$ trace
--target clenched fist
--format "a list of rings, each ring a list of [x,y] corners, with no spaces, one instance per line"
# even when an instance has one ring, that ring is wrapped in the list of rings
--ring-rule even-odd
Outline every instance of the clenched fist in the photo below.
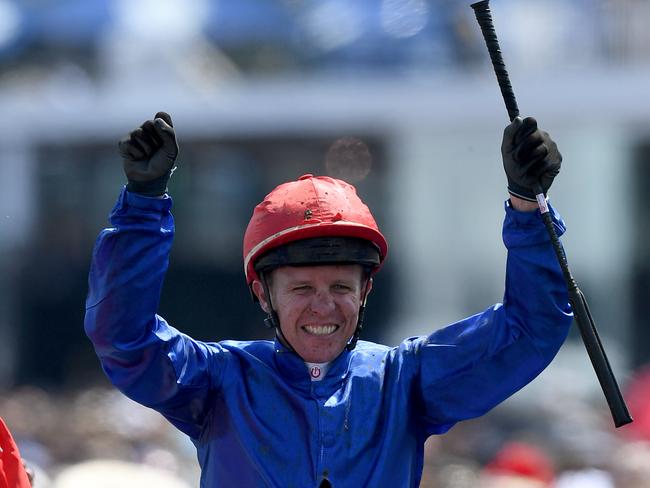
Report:
[[[119,141],[119,150],[123,160],[124,171],[128,180],[127,189],[128,191],[151,197],[163,195],[167,190],[167,184],[172,172],[179,151],[174,129],[170,115],[164,112],[157,112],[153,120],[148,120]]]
[[[540,187],[545,195],[560,170],[562,158],[555,142],[551,139],[548,133],[539,129],[536,121],[532,116],[524,119],[517,117],[505,128],[501,147],[504,167],[508,181],[508,191],[513,195],[529,201],[535,201],[536,189]]]

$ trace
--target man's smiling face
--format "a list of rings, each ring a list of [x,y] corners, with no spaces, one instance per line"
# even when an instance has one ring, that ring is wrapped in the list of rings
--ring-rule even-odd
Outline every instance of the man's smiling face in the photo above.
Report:
[[[343,350],[355,331],[365,283],[362,266],[354,264],[343,265],[291,266],[280,267],[272,271],[268,279],[272,305],[278,316],[282,332],[289,344],[305,361],[323,363],[335,359]],[[260,282],[255,282],[253,288],[264,310],[269,311],[268,304]],[[368,281],[368,292],[372,281]]]

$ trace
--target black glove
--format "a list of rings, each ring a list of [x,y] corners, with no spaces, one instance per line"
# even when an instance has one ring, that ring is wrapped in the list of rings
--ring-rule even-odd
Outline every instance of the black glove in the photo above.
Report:
[[[164,194],[167,190],[167,184],[173,170],[175,161],[179,151],[171,118],[166,112],[158,112],[153,119],[145,121],[141,126],[129,133],[126,137],[119,141],[119,150],[123,160],[124,171],[128,179],[127,190],[139,194],[152,197]]]
[[[524,119],[517,117],[505,128],[501,148],[504,167],[507,176],[509,193],[517,197],[531,201],[535,201],[535,189],[539,184],[545,196],[560,169],[562,160],[556,144],[549,136],[547,132],[538,129],[536,120],[530,116]]]

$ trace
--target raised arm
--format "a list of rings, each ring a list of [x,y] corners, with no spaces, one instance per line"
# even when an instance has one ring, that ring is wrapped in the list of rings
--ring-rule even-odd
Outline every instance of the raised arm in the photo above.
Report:
[[[191,339],[170,326],[156,314],[174,232],[174,224],[170,210],[172,201],[165,191],[178,151],[171,119],[166,113],[158,113],[154,119],[147,121],[119,143],[128,182],[110,216],[111,227],[103,230],[98,237],[93,253],[89,279],[89,292],[86,304],[85,330],[92,342],[105,372],[113,384],[134,400],[160,411],[179,428],[193,437],[197,436],[208,412],[208,397],[212,388],[218,386],[227,353],[215,345],[207,345]]]
[[[552,361],[568,333],[572,318],[566,285],[536,204],[533,187],[540,181],[545,194],[558,172],[562,159],[557,147],[545,131],[538,130],[536,120],[516,118],[504,131],[502,152],[511,200],[506,203],[506,216],[503,228],[503,241],[508,250],[504,302],[473,316],[404,345],[406,351],[413,350],[419,374],[418,379],[423,408],[422,417],[431,433],[444,432],[458,421],[482,415],[531,381]],[[559,236],[566,230],[558,214],[551,208],[554,224]]]

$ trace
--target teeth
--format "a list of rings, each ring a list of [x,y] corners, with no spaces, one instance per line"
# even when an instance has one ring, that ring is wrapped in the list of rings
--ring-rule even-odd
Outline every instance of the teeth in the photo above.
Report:
[[[331,333],[335,331],[338,327],[335,325],[315,326],[311,325],[307,325],[303,327],[308,333],[316,335],[326,335]]]

